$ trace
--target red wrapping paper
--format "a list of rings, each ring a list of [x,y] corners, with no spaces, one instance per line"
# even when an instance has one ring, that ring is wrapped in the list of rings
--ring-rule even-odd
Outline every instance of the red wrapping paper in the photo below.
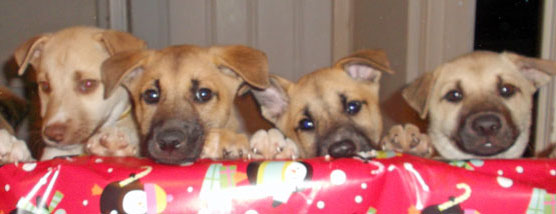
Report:
[[[463,213],[556,213],[556,170],[556,161],[524,159],[514,160],[480,160],[445,162],[426,159],[403,154],[381,152],[373,159],[346,158],[331,160],[318,158],[290,161],[217,161],[203,160],[186,166],[173,166],[157,164],[148,159],[99,157],[91,156],[55,159],[47,161],[3,165],[0,169],[0,214],[19,211],[25,213],[240,213],[252,214],[259,213]]]

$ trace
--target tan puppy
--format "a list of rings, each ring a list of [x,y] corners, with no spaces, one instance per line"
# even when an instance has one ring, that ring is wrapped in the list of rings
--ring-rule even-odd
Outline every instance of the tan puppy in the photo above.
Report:
[[[256,88],[265,88],[268,84],[268,69],[266,56],[263,52],[243,46],[225,46],[205,48],[184,45],[169,47],[158,51],[152,50],[125,52],[111,57],[102,66],[103,82],[107,88],[105,96],[112,96],[113,90],[122,84],[127,88],[134,102],[134,112],[138,121],[143,138],[142,143],[146,155],[162,163],[176,164],[193,161],[200,157],[217,158],[231,158],[247,155],[249,147],[247,137],[236,134],[240,127],[237,110],[232,105],[240,86],[245,83]]]
[[[501,54],[484,51],[477,51],[457,58],[440,66],[433,71],[425,74],[403,91],[403,96],[413,108],[419,112],[422,119],[428,116],[429,122],[428,133],[436,150],[445,158],[452,159],[462,159],[487,157],[494,158],[517,158],[521,156],[526,148],[529,138],[531,121],[532,99],[533,95],[538,88],[550,80],[550,75],[556,74],[556,63],[549,61],[526,57],[506,52]]]
[[[11,162],[32,160],[31,155],[24,141],[19,140],[14,136],[15,132],[15,128],[27,113],[27,105],[25,101],[14,94],[6,87],[0,85],[0,164]]]
[[[276,76],[271,77],[271,87],[265,90],[251,90],[260,105],[263,116],[297,144],[300,158],[328,155],[335,157],[353,156],[356,152],[377,148],[382,131],[382,119],[378,104],[379,81],[382,72],[392,73],[385,52],[372,50],[365,50],[341,59],[331,67],[318,70],[302,77],[296,84]]]
[[[32,65],[37,74],[37,78],[41,108],[40,113],[43,122],[41,130],[42,137],[46,145],[41,159],[48,159],[62,155],[74,155],[83,153],[83,146],[88,140],[93,154],[106,155],[127,155],[135,153],[138,139],[135,125],[131,114],[125,114],[131,107],[128,96],[123,86],[114,90],[111,97],[103,98],[104,87],[101,82],[100,66],[105,59],[120,51],[141,49],[145,47],[145,43],[127,33],[88,27],[71,27],[57,32],[40,35],[27,41],[16,50],[14,56],[20,67],[19,74],[23,74],[28,66]],[[113,151],[109,150],[114,143],[127,152]]]

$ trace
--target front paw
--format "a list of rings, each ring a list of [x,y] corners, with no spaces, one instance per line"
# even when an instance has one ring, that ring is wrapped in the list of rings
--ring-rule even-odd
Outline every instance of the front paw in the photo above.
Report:
[[[216,160],[230,160],[247,158],[248,153],[249,149],[249,144],[247,138],[244,134],[237,133],[229,130],[223,129],[211,129],[208,134],[201,154],[201,158],[208,158]]]
[[[290,139],[283,135],[278,129],[272,128],[267,131],[265,130],[259,130],[252,136],[250,140],[251,152],[250,156],[254,159],[295,159],[299,157],[299,149],[295,143]]]
[[[118,129],[113,127],[114,128],[105,129],[94,135],[89,139],[86,145],[86,152],[89,154],[101,156],[116,156],[120,157],[131,156],[137,156],[138,152],[138,146],[131,143],[130,138],[126,133]]]
[[[384,150],[396,151],[397,152],[407,153],[418,156],[428,158],[434,156],[434,150],[429,136],[420,132],[419,128],[412,124],[405,124],[405,126],[399,125],[394,126],[390,129],[388,133],[383,139],[381,143]]]
[[[2,164],[23,161],[32,161],[34,160],[31,156],[30,152],[25,142],[17,139],[16,137],[12,135],[5,129],[0,129],[0,164]]]

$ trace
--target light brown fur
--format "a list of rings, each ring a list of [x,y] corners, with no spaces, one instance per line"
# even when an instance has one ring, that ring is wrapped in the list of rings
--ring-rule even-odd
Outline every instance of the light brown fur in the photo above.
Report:
[[[267,60],[265,54],[257,50],[242,46],[227,46],[204,48],[186,45],[168,47],[159,51],[151,50],[130,52],[119,54],[106,61],[103,65],[103,80],[108,89],[106,95],[113,93],[110,89],[122,84],[127,88],[134,103],[134,113],[137,119],[143,138],[142,142],[145,154],[160,162],[174,164],[193,161],[200,157],[215,158],[237,158],[247,154],[249,147],[246,137],[236,136],[241,127],[237,112],[233,105],[234,99],[240,86],[245,83],[258,88],[265,88],[268,84],[268,73]],[[212,97],[206,101],[197,100],[202,88],[212,91]],[[151,102],[145,99],[146,94],[152,94],[157,93],[160,99],[155,102]]]
[[[339,155],[351,155],[356,152],[373,148],[377,148],[382,131],[382,120],[378,103],[379,81],[382,72],[391,72],[388,61],[383,51],[365,50],[339,60],[331,67],[318,70],[304,76],[296,84],[277,76],[271,76],[271,88],[264,90],[253,90],[253,93],[260,105],[263,116],[272,123],[288,137],[298,144],[300,157],[305,158],[329,154],[330,147],[342,141],[351,142],[351,148]],[[346,112],[347,103],[356,101],[361,103],[360,111],[352,115]],[[314,124],[314,130],[302,130],[299,123],[305,119],[311,119]]]
[[[48,159],[60,155],[75,155],[83,153],[83,145],[88,141],[93,154],[104,155],[113,155],[112,151],[106,149],[101,145],[112,142],[99,141],[102,139],[112,141],[117,133],[124,133],[126,139],[115,139],[124,147],[136,147],[138,138],[133,118],[129,115],[120,118],[130,106],[127,94],[121,86],[113,95],[104,99],[103,94],[103,86],[101,82],[100,64],[108,57],[120,51],[141,49],[145,47],[145,43],[127,33],[100,29],[92,27],[71,27],[52,33],[43,34],[29,40],[20,46],[14,53],[15,58],[20,67],[19,74],[23,74],[30,64],[37,73],[38,90],[41,106],[40,115],[43,121],[41,132],[44,141],[47,145],[41,159]],[[105,137],[93,137],[96,135],[104,135]]]
[[[425,74],[403,91],[404,97],[412,107],[418,111],[423,119],[428,116],[429,122],[428,133],[436,149],[444,158],[455,159],[464,159],[481,157],[500,158],[516,158],[522,156],[528,143],[531,123],[532,99],[534,93],[539,87],[550,80],[550,75],[556,74],[556,63],[544,60],[530,58],[511,53],[496,53],[484,51],[477,51],[457,58],[440,66],[433,71]],[[465,124],[476,124],[468,121],[483,115],[495,115],[500,122],[501,128],[497,137],[479,138],[468,133],[479,133],[472,131],[466,131]],[[451,102],[446,98],[448,93],[454,90],[461,90],[464,98],[457,102]],[[503,97],[500,91],[507,87],[515,87],[516,93],[508,97]],[[487,151],[495,146],[500,146],[498,150]],[[476,140],[461,140],[467,138],[476,138]]]

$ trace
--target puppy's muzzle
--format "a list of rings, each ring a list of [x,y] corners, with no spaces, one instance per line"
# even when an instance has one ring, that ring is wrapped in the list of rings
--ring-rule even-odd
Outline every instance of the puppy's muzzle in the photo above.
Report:
[[[335,158],[346,157],[350,157],[355,155],[359,152],[368,151],[373,149],[373,144],[365,134],[358,129],[350,125],[345,126],[340,126],[331,130],[323,137],[318,139],[318,148],[317,155],[322,156],[329,155]]]
[[[201,153],[204,143],[204,130],[202,125],[196,120],[186,120],[170,119],[156,123],[156,125],[151,129],[151,133],[148,137],[147,142],[147,149],[148,155],[158,162],[169,164],[179,164],[187,162],[192,162],[198,159]]]
[[[64,141],[67,128],[68,127],[64,124],[60,123],[54,123],[56,124],[49,125],[44,128],[43,132],[43,136],[47,142],[51,143],[58,144]]]
[[[460,149],[468,153],[483,156],[488,156],[497,154],[503,152],[511,147],[515,142],[517,135],[517,131],[509,122],[510,119],[505,116],[502,113],[489,111],[487,112],[480,112],[468,115],[467,117],[462,120],[462,125],[458,133],[459,137],[456,141]]]

